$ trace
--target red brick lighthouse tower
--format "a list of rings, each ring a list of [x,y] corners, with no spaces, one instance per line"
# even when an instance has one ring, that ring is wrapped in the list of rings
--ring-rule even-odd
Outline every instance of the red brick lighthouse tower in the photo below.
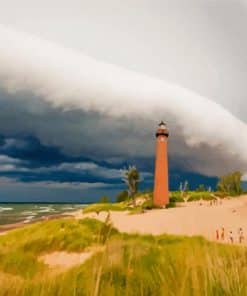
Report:
[[[155,205],[160,206],[165,206],[169,203],[169,199],[168,176],[168,155],[167,146],[169,133],[165,123],[162,120],[157,130],[156,135],[156,157],[155,168],[154,191],[154,198],[153,200]]]

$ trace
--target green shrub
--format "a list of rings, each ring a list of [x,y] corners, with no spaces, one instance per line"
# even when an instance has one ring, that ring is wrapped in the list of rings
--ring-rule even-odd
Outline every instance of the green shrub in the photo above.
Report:
[[[206,190],[206,188],[204,184],[200,184],[196,190],[198,192],[205,192]]]
[[[242,194],[243,192],[243,188],[240,186],[242,186],[241,181],[243,175],[241,172],[237,171],[220,177],[217,186],[218,191],[225,192],[223,193],[227,192],[232,196],[237,196]]]
[[[152,200],[150,199],[146,201],[142,204],[142,208],[145,210],[150,210],[154,208],[154,205]]]
[[[122,191],[118,194],[116,198],[116,202],[120,203],[119,202],[127,201],[129,199],[129,195],[127,190],[124,190]]]
[[[159,206],[154,204],[152,199],[150,199],[146,201],[142,204],[142,209],[144,210],[159,209],[163,208]]]
[[[183,199],[182,192],[180,191],[174,191],[170,193],[170,201],[175,202],[181,202],[185,201]],[[183,193],[186,194],[188,193]]]
[[[229,193],[221,191],[217,191],[213,194],[216,196],[220,198],[224,198],[230,195],[229,194]]]
[[[202,199],[203,200],[213,200],[214,198],[211,193],[207,191],[203,192],[196,192],[191,191],[188,193],[189,197],[188,201],[197,201]]]
[[[170,200],[168,204],[167,203],[166,208],[175,208],[176,206],[176,202],[174,202]]]

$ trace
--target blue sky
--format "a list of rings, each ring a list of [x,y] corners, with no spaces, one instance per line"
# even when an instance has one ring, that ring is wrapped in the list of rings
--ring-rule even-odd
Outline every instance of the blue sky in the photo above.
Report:
[[[246,28],[247,5],[245,0],[213,1],[202,0],[178,1],[159,0],[155,2],[147,0],[106,1],[48,0],[36,2],[11,0],[7,2],[0,0],[0,194],[0,201],[80,201],[84,202],[96,200],[102,195],[114,196],[125,187],[121,179],[121,169],[130,165],[136,165],[142,176],[141,189],[150,189],[153,185],[155,146],[155,130],[160,120],[166,121],[170,130],[169,153],[170,188],[177,189],[181,181],[188,180],[193,189],[201,183],[214,187],[219,176],[235,170],[242,171],[247,181],[247,140],[246,103],[247,51]]]

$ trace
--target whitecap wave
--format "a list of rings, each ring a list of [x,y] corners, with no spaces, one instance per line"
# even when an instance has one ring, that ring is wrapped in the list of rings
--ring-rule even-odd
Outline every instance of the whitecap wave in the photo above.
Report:
[[[26,219],[22,222],[24,223],[28,223],[32,221],[35,216],[31,215],[33,216],[30,216],[26,217]]]
[[[0,212],[7,211],[12,211],[13,209],[14,208],[6,207],[0,207]]]

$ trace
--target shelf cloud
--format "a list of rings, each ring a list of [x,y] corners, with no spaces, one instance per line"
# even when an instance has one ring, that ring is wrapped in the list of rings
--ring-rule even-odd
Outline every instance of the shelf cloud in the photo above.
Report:
[[[232,169],[240,169],[247,174],[247,125],[220,105],[213,101],[184,88],[113,65],[98,61],[78,51],[62,47],[58,45],[0,25],[0,134],[8,135],[28,134],[37,137],[44,145],[51,145],[61,148],[65,153],[77,155],[92,155],[96,158],[104,157],[106,160],[115,157],[152,157],[154,148],[153,135],[157,122],[162,119],[167,120],[171,131],[170,154],[174,164],[183,168],[209,175],[216,175]]]

